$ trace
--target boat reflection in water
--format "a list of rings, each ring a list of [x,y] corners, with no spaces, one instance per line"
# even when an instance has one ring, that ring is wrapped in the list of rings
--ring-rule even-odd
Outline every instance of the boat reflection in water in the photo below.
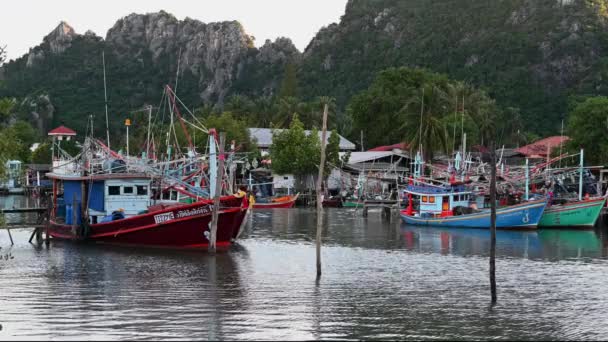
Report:
[[[512,231],[496,230],[496,246],[497,256],[533,259],[556,260],[575,258],[599,258],[608,256],[608,236],[603,228],[593,231],[540,229],[535,231]],[[403,237],[405,249],[425,253],[439,253],[444,255],[475,256],[489,256],[490,248],[490,231],[477,229],[452,229],[425,227],[417,227],[402,225],[401,230]]]

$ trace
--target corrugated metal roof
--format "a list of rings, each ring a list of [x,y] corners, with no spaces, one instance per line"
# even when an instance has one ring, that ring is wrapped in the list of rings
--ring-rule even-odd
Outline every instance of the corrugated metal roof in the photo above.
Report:
[[[395,161],[401,157],[406,158],[410,158],[404,154],[399,154],[392,151],[368,151],[366,152],[352,152],[349,159],[348,164],[354,164],[366,162],[383,158],[385,157],[394,156]],[[346,153],[340,153],[340,158]]]
[[[272,143],[272,135],[274,131],[283,131],[283,129],[257,128],[248,128],[249,134],[252,139],[256,139],[257,145],[261,148],[268,148]],[[356,148],[355,144],[340,135],[340,150],[353,150]],[[328,140],[332,133],[328,130],[327,138]],[[311,131],[306,129],[305,134],[309,135]],[[319,131],[319,139],[321,139],[322,132]]]

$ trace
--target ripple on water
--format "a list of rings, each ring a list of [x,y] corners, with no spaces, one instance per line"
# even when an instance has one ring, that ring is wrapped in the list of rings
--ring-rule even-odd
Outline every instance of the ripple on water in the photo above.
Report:
[[[396,218],[388,222],[372,211],[366,219],[354,210],[328,209],[324,218],[323,277],[315,283],[315,253],[316,213],[309,209],[257,211],[247,225],[243,240],[229,252],[216,254],[172,252],[53,242],[49,250],[28,245],[29,231],[14,231],[17,246],[9,248],[6,237],[0,231],[0,254],[9,251],[16,259],[0,262],[0,325],[0,339],[188,339],[294,340],[329,339],[351,340],[372,339],[579,339],[600,340],[608,336],[608,293],[604,286],[607,264],[605,231],[497,232],[497,275],[499,302],[494,308],[489,308],[488,258],[489,234],[484,231],[404,227]]]

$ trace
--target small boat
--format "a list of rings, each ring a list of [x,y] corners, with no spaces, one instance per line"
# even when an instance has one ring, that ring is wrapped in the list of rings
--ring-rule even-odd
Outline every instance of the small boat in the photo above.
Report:
[[[333,208],[339,208],[343,206],[342,198],[340,197],[329,197],[331,198],[327,198],[323,199],[322,204],[323,207],[326,208],[328,207]]]
[[[253,205],[253,209],[260,209],[283,208],[291,208],[294,206],[297,199],[299,195],[299,193],[295,195],[289,195],[272,199],[266,202],[259,202],[259,200],[256,200]]]
[[[606,202],[606,198],[597,198],[578,201],[568,201],[564,203],[548,205],[543,214],[538,225],[540,227],[569,227],[590,228],[594,226],[601,213],[601,211]]]
[[[408,208],[401,211],[402,220],[407,224],[414,225],[445,227],[480,228],[490,229],[490,209],[478,210],[469,206],[474,194],[462,185],[438,186],[432,185],[409,185],[405,191],[408,195]],[[520,229],[535,229],[538,224],[546,206],[546,199],[542,199],[524,202],[519,204],[502,207],[496,210],[496,227],[503,229],[509,228]],[[419,198],[419,209],[415,211],[413,207],[414,197]]]

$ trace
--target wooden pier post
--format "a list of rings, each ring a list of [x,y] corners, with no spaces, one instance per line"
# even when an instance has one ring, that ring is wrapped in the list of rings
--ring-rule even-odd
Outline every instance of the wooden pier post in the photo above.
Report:
[[[492,305],[496,304],[497,300],[495,270],[496,242],[496,156],[494,142],[491,145],[491,171],[490,190],[491,212],[491,224],[490,228],[491,234],[490,261],[489,260],[490,272],[491,300]]]
[[[318,176],[316,187],[317,197],[316,205],[317,211],[317,221],[316,244],[316,261],[317,279],[321,276],[322,272],[321,265],[321,249],[322,227],[323,214],[322,195],[322,191],[321,186],[322,186],[325,162],[325,148],[327,132],[328,103],[326,101],[324,105],[322,129],[321,146],[321,152]]]
[[[50,244],[50,239],[49,230],[51,213],[53,209],[51,201],[47,200],[47,210],[45,214],[44,222],[45,226],[45,241],[47,248]]]
[[[224,147],[225,133],[222,131],[219,135],[219,151],[218,168],[216,180],[215,192],[214,197],[214,202],[211,225],[211,230],[209,248],[210,252],[216,252],[217,228],[219,218],[220,202],[223,174],[224,162]]]

